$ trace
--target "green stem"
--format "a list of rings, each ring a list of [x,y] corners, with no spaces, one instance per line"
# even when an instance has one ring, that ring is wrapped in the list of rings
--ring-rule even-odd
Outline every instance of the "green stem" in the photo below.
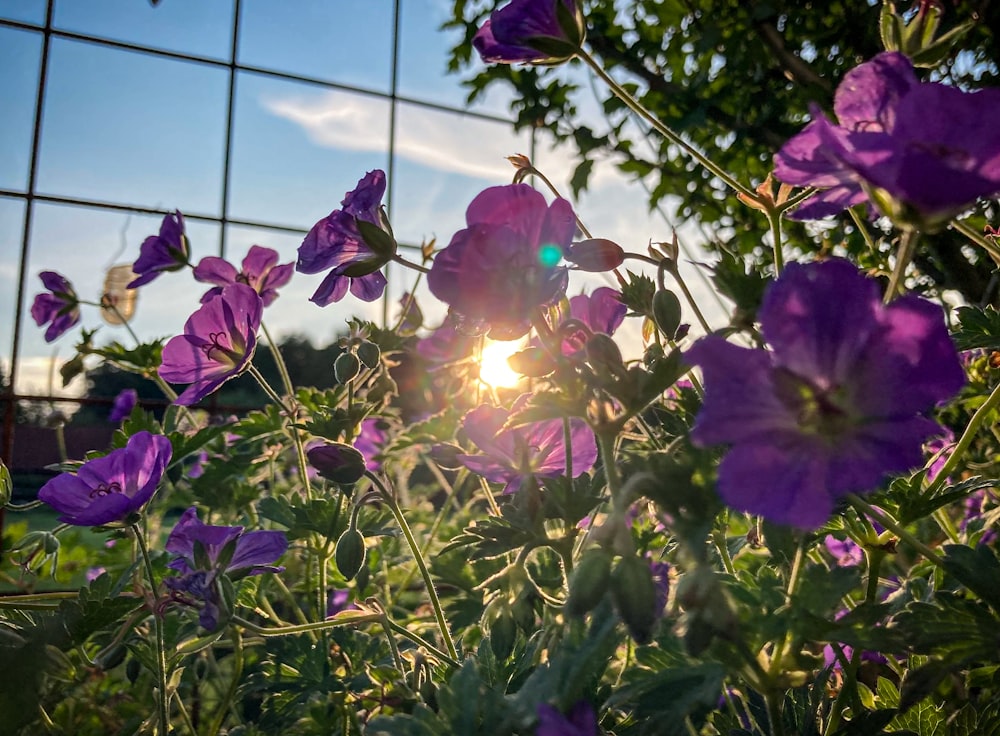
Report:
[[[563,198],[559,191],[549,179],[539,170],[533,164],[525,170],[532,175],[538,177],[549,189],[556,197]],[[577,226],[586,239],[590,239],[593,237],[591,233],[585,225],[578,215],[574,214]]]
[[[682,292],[686,300],[691,307],[704,331],[708,334],[712,332],[711,327],[698,306],[694,297],[680,273],[679,267],[675,267],[671,273]]]
[[[625,500],[622,496],[622,484],[615,461],[615,436],[605,432],[598,432],[597,439],[607,484],[612,500],[612,507],[616,512],[625,513]]]
[[[776,278],[780,276],[784,266],[782,247],[781,222],[781,213],[777,210],[769,210],[767,214],[773,241],[773,252],[774,270]]]
[[[912,259],[919,236],[918,230],[907,230],[902,234],[896,256],[896,260],[884,298],[884,303],[889,304],[897,295],[897,291],[905,291],[904,278],[906,269]]]
[[[383,500],[388,506],[403,534],[422,576],[441,636],[449,655],[453,660],[457,661],[459,656],[450,632],[431,576],[419,547],[394,496],[388,490],[381,480],[370,471],[366,471],[365,475],[379,491]]]
[[[424,274],[430,273],[430,269],[406,259],[398,254],[393,254],[392,260],[399,264],[417,271]]]
[[[155,659],[157,684],[158,688],[157,702],[160,736],[169,736],[169,720],[167,690],[166,660],[163,627],[161,618],[154,608],[152,612],[155,637]],[[137,524],[133,524],[132,528],[143,559],[146,574],[150,587],[150,593],[155,599],[157,585],[147,545],[142,531]]]
[[[905,529],[897,522],[886,514],[866,502],[854,493],[847,495],[848,501],[860,512],[866,515],[894,533],[898,537],[903,540],[936,566],[944,570],[945,568],[943,559],[935,552]]]
[[[963,221],[953,220],[948,226],[964,235],[977,245],[986,250],[993,260],[1000,264],[1000,248],[997,244],[992,242],[981,233],[978,232]]]
[[[649,124],[669,141],[683,150],[703,167],[717,177],[735,191],[741,193],[754,201],[758,201],[757,193],[739,182],[700,151],[663,123],[619,85],[587,51],[581,49],[578,55],[602,80],[616,96],[638,115],[646,120]]]
[[[975,412],[947,460],[926,490],[926,496],[932,496],[938,492],[961,461],[964,454],[968,449],[984,421],[1000,403],[1000,383],[999,381],[986,400]]]
[[[854,207],[852,207],[847,210],[849,214],[854,222],[857,229],[863,237],[869,249],[874,253],[877,249],[875,244],[863,220]]]

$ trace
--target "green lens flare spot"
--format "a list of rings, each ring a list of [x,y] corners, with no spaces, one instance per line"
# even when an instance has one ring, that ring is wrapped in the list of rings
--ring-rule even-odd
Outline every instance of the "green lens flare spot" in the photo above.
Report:
[[[540,247],[538,254],[539,262],[545,267],[550,268],[556,266],[562,258],[562,254],[561,250],[558,246],[551,244],[545,244]]]

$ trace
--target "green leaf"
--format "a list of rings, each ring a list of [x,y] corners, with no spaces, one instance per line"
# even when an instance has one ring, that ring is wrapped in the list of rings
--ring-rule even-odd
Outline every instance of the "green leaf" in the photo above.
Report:
[[[7,505],[11,500],[13,493],[13,483],[11,475],[5,463],[0,458],[0,508]]]
[[[997,612],[1000,612],[1000,562],[991,548],[982,544],[973,549],[963,545],[949,545],[944,548],[944,568],[970,590],[976,593]]]
[[[963,350],[980,348],[991,349],[1000,349],[1000,313],[992,306],[982,308],[971,306],[964,306],[956,310],[960,326],[952,335],[957,348]]]

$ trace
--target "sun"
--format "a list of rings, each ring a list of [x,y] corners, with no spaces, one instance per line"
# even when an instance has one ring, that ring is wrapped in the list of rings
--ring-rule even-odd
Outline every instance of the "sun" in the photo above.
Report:
[[[523,341],[498,341],[486,340],[482,352],[480,360],[480,381],[494,388],[510,388],[516,386],[522,377],[509,366],[507,359],[512,355],[523,348]]]

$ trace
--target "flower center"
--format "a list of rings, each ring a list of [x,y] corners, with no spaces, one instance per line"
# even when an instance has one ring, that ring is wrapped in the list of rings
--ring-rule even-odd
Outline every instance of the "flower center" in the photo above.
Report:
[[[226,364],[235,367],[242,358],[242,353],[236,345],[230,346],[230,336],[224,331],[209,333],[208,340],[200,346],[202,350],[210,361]]]
[[[836,440],[848,432],[854,424],[854,419],[844,401],[844,396],[837,386],[822,388],[786,369],[778,368],[775,372],[774,381],[778,398],[790,409],[794,412],[799,429],[807,434],[817,436],[830,441]]]
[[[92,499],[106,496],[112,493],[124,493],[120,483],[116,481],[113,481],[109,483],[102,483],[90,492],[89,497]]]

